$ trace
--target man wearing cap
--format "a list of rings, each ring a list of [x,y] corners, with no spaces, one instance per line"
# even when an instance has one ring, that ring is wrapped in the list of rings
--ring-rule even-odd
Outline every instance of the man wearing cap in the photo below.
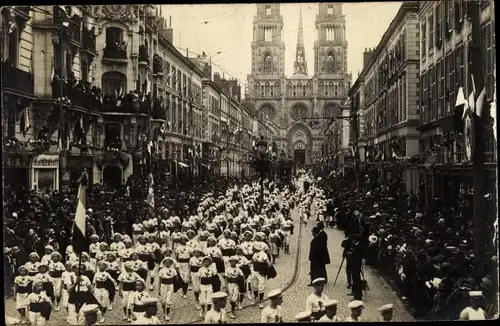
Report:
[[[483,296],[482,291],[469,291],[469,295],[471,299],[471,305],[465,308],[460,314],[460,320],[486,320],[486,316],[485,312],[481,307],[483,303]]]
[[[87,326],[95,325],[97,323],[98,317],[99,306],[96,304],[89,304],[81,307],[80,312],[83,316],[84,317],[83,324]]]
[[[151,297],[143,300],[143,304],[145,307],[145,311],[144,315],[137,318],[133,323],[133,324],[138,325],[158,325],[162,323],[160,321],[156,315],[158,311],[158,299],[156,298]]]
[[[227,293],[219,291],[214,293],[211,295],[212,303],[212,309],[208,311],[205,315],[205,324],[216,324],[227,323],[226,312],[224,308],[226,306],[227,302],[226,303]]]
[[[306,302],[306,311],[310,311],[312,316],[315,320],[319,320],[325,313],[324,302],[330,299],[323,293],[325,282],[325,278],[316,278],[310,283],[314,288],[314,292],[307,297]]]
[[[261,317],[261,323],[279,323],[283,322],[281,312],[281,306],[283,302],[282,293],[281,289],[277,289],[269,292],[268,295],[268,299],[271,301],[269,305],[262,310]]]
[[[350,308],[350,316],[349,316],[343,321],[348,322],[359,322],[363,321],[361,317],[362,312],[364,308],[364,304],[363,301],[357,300],[352,300],[348,305],[349,310]]]
[[[323,303],[323,305],[325,309],[325,315],[324,315],[320,318],[319,318],[318,322],[338,322],[339,320],[338,316],[337,315],[337,311],[338,301],[336,300],[328,300]]]
[[[393,304],[386,304],[379,308],[378,311],[380,312],[382,321],[384,322],[388,322],[392,321],[393,315]]]
[[[318,278],[322,278],[327,279],[326,265],[330,263],[329,254],[324,242],[324,238],[320,235],[321,231],[320,227],[314,226],[312,232],[314,237],[311,241],[310,246],[309,258],[310,264],[310,275],[311,281]]]

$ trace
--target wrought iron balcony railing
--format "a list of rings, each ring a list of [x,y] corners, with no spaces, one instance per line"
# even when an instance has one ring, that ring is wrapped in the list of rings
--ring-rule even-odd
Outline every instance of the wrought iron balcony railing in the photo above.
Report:
[[[2,88],[7,88],[12,90],[24,92],[25,93],[34,94],[34,77],[32,73],[24,71],[11,65],[8,60],[1,63],[2,75]]]
[[[154,56],[153,63],[153,73],[154,75],[163,76],[163,61],[161,57],[159,55],[155,54]]]
[[[106,45],[103,51],[103,60],[106,61],[124,62],[127,63],[127,47],[126,43],[119,44],[117,43],[106,43]]]
[[[83,28],[82,35],[82,42],[83,48],[91,52],[95,53],[97,52],[96,45],[96,39],[93,30],[88,30],[87,28]]]
[[[146,66],[150,65],[149,64],[149,56],[147,48],[145,45],[141,45],[140,47],[139,45],[139,65]]]

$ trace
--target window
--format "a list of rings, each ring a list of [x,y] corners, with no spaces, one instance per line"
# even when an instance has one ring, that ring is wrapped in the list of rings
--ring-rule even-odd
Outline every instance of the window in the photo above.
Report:
[[[421,115],[422,123],[426,123],[427,121],[428,109],[429,111],[428,102],[428,73],[427,71],[422,74],[421,81],[422,88],[421,97]]]
[[[407,79],[406,75],[403,75],[402,88],[402,115],[401,120],[405,121],[406,119],[407,121]]]
[[[439,2],[436,4],[435,11],[435,27],[436,37],[435,35],[436,41],[437,43],[441,41],[442,37],[441,29],[442,21],[442,11],[441,2]]]
[[[420,32],[421,38],[421,46],[422,60],[425,61],[426,57],[426,38],[427,34],[426,23],[425,18],[422,22],[421,20],[421,34]]]
[[[171,83],[170,78],[171,78],[170,73],[170,63],[166,62],[165,63],[165,72],[164,72],[166,76],[165,81],[167,86],[170,86]]]
[[[432,51],[434,46],[434,16],[435,15],[431,14],[428,19],[428,30],[429,28],[428,35],[428,47],[429,55]]]
[[[10,25],[7,29],[7,24],[2,24],[2,50],[3,58],[9,61],[10,65],[14,67],[18,67],[19,61],[19,31],[16,25]]]
[[[68,77],[72,76],[73,72],[73,56],[71,52],[72,51],[66,50],[65,53],[65,59],[66,73],[66,77]]]
[[[107,27],[106,30],[106,45],[110,45],[113,44],[117,45],[121,45],[123,41],[123,30],[117,27]]]
[[[450,103],[449,102],[448,110],[451,111],[453,110],[455,103],[455,91],[457,88],[455,80],[455,52],[457,51],[454,51],[448,55],[448,73],[449,79],[447,83],[448,87]]]
[[[486,98],[489,102],[493,100],[494,86],[494,78],[493,74],[494,70],[494,57],[493,45],[492,24],[493,23],[489,22],[482,27],[481,34],[481,43],[483,46],[483,59],[484,65],[483,69],[486,76]]]
[[[328,5],[327,11],[327,15],[332,15],[334,14],[334,10],[333,5]]]
[[[436,83],[437,79],[437,66],[435,65],[430,69],[431,73],[431,94],[430,92],[431,100],[431,105],[430,112],[431,116],[430,117],[431,121],[435,120],[437,116],[436,111],[437,113],[437,87]]]
[[[272,10],[270,5],[266,5],[265,10],[265,14],[269,16],[270,15],[272,14]]]
[[[464,48],[462,44],[457,50],[457,56],[456,60],[457,68],[455,72],[456,79],[456,83],[457,83],[459,87],[464,87],[465,89],[465,78],[464,80],[465,72],[465,65]]]
[[[102,79],[102,87],[104,95],[110,95],[110,96],[114,95],[118,97],[122,96],[127,90],[126,80],[126,76],[119,72],[111,71],[103,74]]]
[[[268,27],[264,27],[264,41],[267,42],[272,42],[272,28]]]
[[[455,12],[453,4],[453,2],[445,1],[444,2],[445,8],[445,12],[447,12],[447,14],[445,18],[445,30],[448,36],[453,32],[454,24],[454,16]]]
[[[272,57],[270,52],[267,52],[264,59],[264,71],[269,72],[273,71],[272,70]]]
[[[120,149],[122,148],[121,135],[121,128],[120,124],[116,123],[106,123],[105,126],[104,130],[105,134],[105,147],[108,147]]]

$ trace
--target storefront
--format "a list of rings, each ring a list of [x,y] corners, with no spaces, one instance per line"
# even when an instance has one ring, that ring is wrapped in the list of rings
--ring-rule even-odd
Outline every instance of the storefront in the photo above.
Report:
[[[22,187],[29,187],[30,183],[30,165],[31,153],[10,153],[4,152],[3,155],[4,177],[4,185],[14,189],[18,189]]]
[[[35,156],[32,163],[31,174],[30,178],[31,182],[31,188],[39,192],[39,193],[52,192],[57,189],[59,189],[58,175],[59,163],[59,156],[55,155],[41,154],[42,155]]]

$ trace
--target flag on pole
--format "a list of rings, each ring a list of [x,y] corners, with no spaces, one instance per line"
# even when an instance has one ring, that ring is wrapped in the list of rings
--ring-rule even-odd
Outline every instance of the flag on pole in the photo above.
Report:
[[[146,200],[147,205],[148,203],[150,214],[154,209],[155,205],[154,196],[154,179],[153,174],[151,171],[148,176],[148,194]]]
[[[26,107],[23,111],[23,116],[21,120],[21,132],[23,133],[23,137],[26,137],[26,135],[29,129],[32,127],[30,123],[29,111],[29,107]]]
[[[464,92],[463,87],[460,87],[457,93],[457,97],[454,112],[454,129],[457,131],[462,131],[463,129],[463,119],[465,114],[468,107],[467,101],[466,101]]]
[[[72,244],[74,252],[78,255],[84,252],[89,252],[89,242],[87,238],[86,229],[86,216],[85,214],[86,210],[85,206],[86,202],[86,191],[88,184],[88,177],[86,172],[83,173],[79,180],[78,200],[77,205],[73,229]]]

